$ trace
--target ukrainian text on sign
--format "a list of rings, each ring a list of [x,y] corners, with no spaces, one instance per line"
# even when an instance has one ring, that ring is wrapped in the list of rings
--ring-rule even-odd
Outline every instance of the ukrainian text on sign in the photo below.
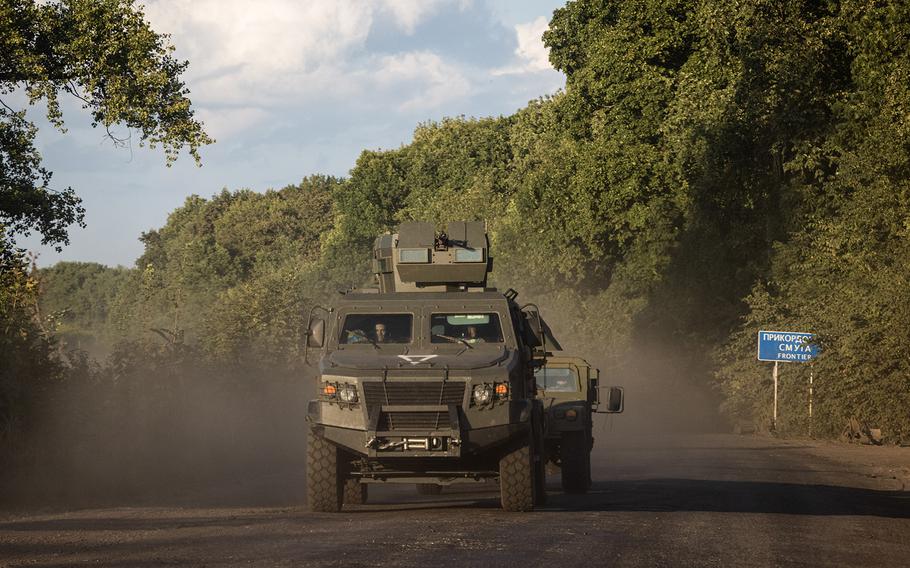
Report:
[[[758,359],[764,361],[795,362],[807,362],[815,358],[818,352],[818,346],[814,343],[815,335],[811,333],[779,331],[758,331]]]

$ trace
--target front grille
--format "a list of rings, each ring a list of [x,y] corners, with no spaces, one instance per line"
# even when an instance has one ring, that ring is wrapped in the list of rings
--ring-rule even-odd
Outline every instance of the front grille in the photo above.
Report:
[[[393,405],[459,405],[463,404],[466,383],[458,381],[385,381],[385,388],[382,381],[367,381],[362,383],[364,391],[364,398],[366,406]]]
[[[384,412],[380,415],[377,428],[378,431],[409,430],[423,430],[450,429],[448,412],[441,412],[431,411],[429,412]]]

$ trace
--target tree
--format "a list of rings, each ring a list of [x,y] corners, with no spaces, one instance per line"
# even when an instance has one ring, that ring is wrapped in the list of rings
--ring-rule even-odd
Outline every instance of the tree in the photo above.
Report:
[[[93,127],[101,126],[115,145],[126,145],[131,139],[114,133],[111,127],[122,126],[139,133],[139,145],[162,146],[169,165],[185,147],[199,164],[198,148],[213,142],[194,115],[186,88],[180,77],[189,63],[174,59],[168,37],[154,32],[133,0],[65,0],[46,2],[34,0],[5,0],[0,3],[0,119],[0,223],[11,233],[29,234],[33,230],[42,234],[44,244],[68,244],[67,225],[83,222],[84,209],[72,188],[56,189],[50,186],[52,173],[41,166],[41,157],[34,144],[37,127],[27,119],[25,109],[15,109],[3,99],[14,94],[24,94],[30,106],[42,101],[47,105],[47,119],[56,127],[65,132],[59,97],[61,93],[77,98],[91,115]]]
[[[35,408],[43,392],[60,374],[61,367],[55,352],[55,342],[44,329],[43,322],[37,317],[38,281],[29,274],[28,262],[23,251],[8,246],[2,228],[0,228],[0,442],[4,445],[20,441],[20,434],[27,430],[36,413]]]

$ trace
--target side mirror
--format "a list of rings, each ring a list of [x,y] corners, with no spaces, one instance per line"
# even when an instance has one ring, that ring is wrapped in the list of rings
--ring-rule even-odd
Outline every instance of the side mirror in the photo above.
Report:
[[[321,348],[324,345],[325,333],[325,320],[321,319],[313,319],[310,324],[307,334],[307,347]]]
[[[607,392],[605,408],[601,407],[596,411],[599,413],[622,413],[624,409],[624,392],[622,387],[611,386],[613,387],[603,387]]]

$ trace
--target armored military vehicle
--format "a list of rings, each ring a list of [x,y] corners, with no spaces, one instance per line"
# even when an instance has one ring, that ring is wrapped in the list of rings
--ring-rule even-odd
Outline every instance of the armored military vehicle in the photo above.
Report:
[[[545,415],[545,455],[549,461],[560,467],[563,490],[568,493],[586,493],[591,484],[591,452],[593,448],[593,413],[619,413],[623,411],[623,390],[619,387],[606,387],[605,405],[600,400],[599,372],[584,359],[557,352],[548,356],[544,365],[536,369],[535,374],[538,398],[543,402]]]
[[[513,289],[503,293],[486,286],[492,263],[483,222],[453,222],[440,234],[427,222],[402,223],[397,233],[378,236],[374,246],[373,270],[377,287],[346,292],[331,308],[313,309],[308,327],[308,346],[321,348],[317,396],[308,406],[307,496],[311,510],[338,511],[344,502],[362,503],[370,483],[413,483],[424,493],[437,493],[443,485],[499,479],[502,508],[511,511],[528,511],[544,499],[543,403],[536,396],[534,369],[543,365],[551,333],[534,305],[519,306]]]

